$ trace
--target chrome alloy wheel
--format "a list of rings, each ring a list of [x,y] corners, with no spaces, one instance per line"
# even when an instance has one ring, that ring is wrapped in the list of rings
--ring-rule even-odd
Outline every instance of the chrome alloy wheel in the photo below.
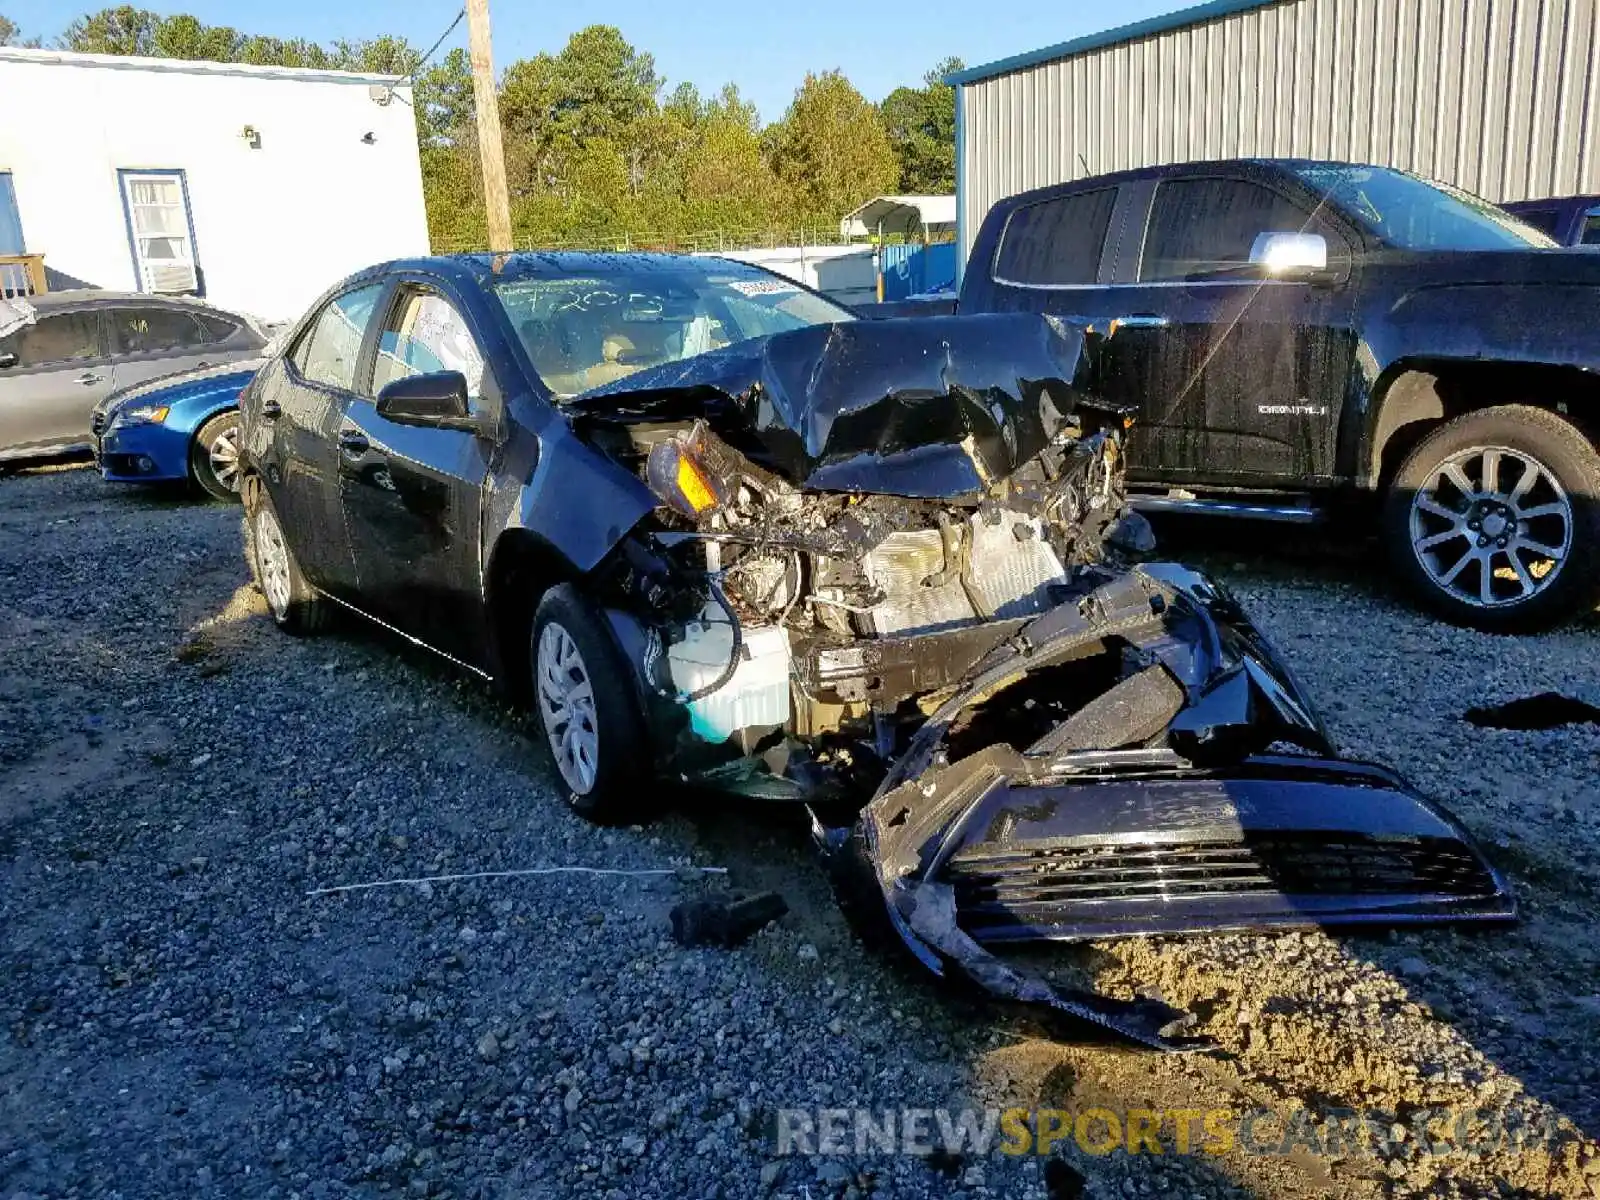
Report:
[[[542,629],[536,649],[536,672],[541,715],[556,765],[565,783],[575,793],[586,796],[594,787],[598,769],[599,740],[593,687],[578,647],[564,626],[552,620]]]
[[[239,492],[239,448],[240,426],[235,423],[227,427],[206,449],[209,466],[218,483],[232,493]]]
[[[289,552],[280,526],[272,509],[264,505],[255,513],[255,550],[261,585],[272,612],[280,621],[288,615],[291,599],[290,568]]]
[[[1574,518],[1571,501],[1551,470],[1527,452],[1501,447],[1473,447],[1450,456],[1437,466],[1411,501],[1410,538],[1417,560],[1433,584],[1461,602],[1476,608],[1497,608],[1524,602],[1552,585],[1571,552]]]

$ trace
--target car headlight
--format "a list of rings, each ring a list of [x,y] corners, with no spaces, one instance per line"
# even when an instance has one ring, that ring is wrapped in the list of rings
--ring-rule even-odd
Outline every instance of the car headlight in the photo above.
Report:
[[[170,412],[169,407],[164,405],[142,405],[123,410],[116,416],[116,423],[126,425],[163,423]]]

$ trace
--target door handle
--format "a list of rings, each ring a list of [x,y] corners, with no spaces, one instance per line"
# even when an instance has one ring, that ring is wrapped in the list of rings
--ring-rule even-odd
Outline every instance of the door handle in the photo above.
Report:
[[[276,399],[267,398],[262,401],[261,408],[261,415],[265,418],[270,420],[279,418],[282,413],[282,407]]]
[[[358,430],[344,430],[339,435],[338,441],[341,451],[353,457],[357,457],[366,453],[370,448],[370,443],[367,437]]]
[[[103,381],[104,376],[91,372],[86,372],[75,379],[77,383],[83,386],[91,386]]]
[[[1156,314],[1143,313],[1126,315],[1112,320],[1110,324],[1113,335],[1120,328],[1143,329],[1166,328],[1170,323],[1169,318]]]

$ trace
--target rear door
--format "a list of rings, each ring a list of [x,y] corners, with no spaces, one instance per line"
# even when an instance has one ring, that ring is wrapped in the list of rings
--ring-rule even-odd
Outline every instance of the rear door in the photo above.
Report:
[[[36,321],[0,339],[0,363],[12,363],[0,368],[0,455],[23,456],[89,445],[92,440],[90,424],[92,410],[115,386],[113,366],[107,350],[106,329],[98,308],[87,308],[48,312]]]
[[[375,397],[390,381],[414,375],[457,370],[466,377],[472,411],[498,414],[502,394],[486,364],[485,337],[494,335],[474,324],[468,307],[433,281],[405,278],[383,305],[369,385],[346,407],[339,434],[339,478],[345,521],[351,536],[362,605],[378,617],[435,648],[473,664],[482,664],[486,633],[483,623],[480,524],[482,492],[495,448],[491,441],[467,430],[397,424],[378,414]]]
[[[1137,480],[1262,488],[1301,487],[1332,481],[1339,416],[1354,380],[1356,344],[1353,242],[1332,218],[1315,212],[1296,196],[1260,180],[1221,173],[1163,178],[1155,187],[1137,254],[1126,256],[1135,269],[1117,287],[1104,365],[1105,388],[1112,397],[1140,403],[1145,417],[1133,430],[1129,446],[1130,475]],[[1249,260],[1261,233],[1320,233],[1327,242],[1332,277],[1317,283],[1272,279]]]
[[[214,359],[221,361],[216,350],[219,338],[193,313],[179,306],[148,304],[110,305],[108,312],[111,328],[113,352],[117,360],[117,387],[124,387],[162,376],[210,366]]]
[[[340,500],[338,439],[347,407],[358,398],[357,379],[369,374],[372,316],[387,285],[377,282],[354,288],[328,301],[302,330],[277,369],[267,372],[254,403],[271,432],[264,458],[266,484],[300,566],[314,585],[337,596],[353,597],[357,576]]]

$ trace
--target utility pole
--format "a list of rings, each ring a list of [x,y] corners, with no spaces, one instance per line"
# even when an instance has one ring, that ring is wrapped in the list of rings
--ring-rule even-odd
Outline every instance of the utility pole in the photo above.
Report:
[[[508,253],[513,249],[503,146],[496,85],[492,62],[490,20],[487,0],[466,0],[471,68],[473,74],[475,107],[488,227],[489,250],[496,253]]]

